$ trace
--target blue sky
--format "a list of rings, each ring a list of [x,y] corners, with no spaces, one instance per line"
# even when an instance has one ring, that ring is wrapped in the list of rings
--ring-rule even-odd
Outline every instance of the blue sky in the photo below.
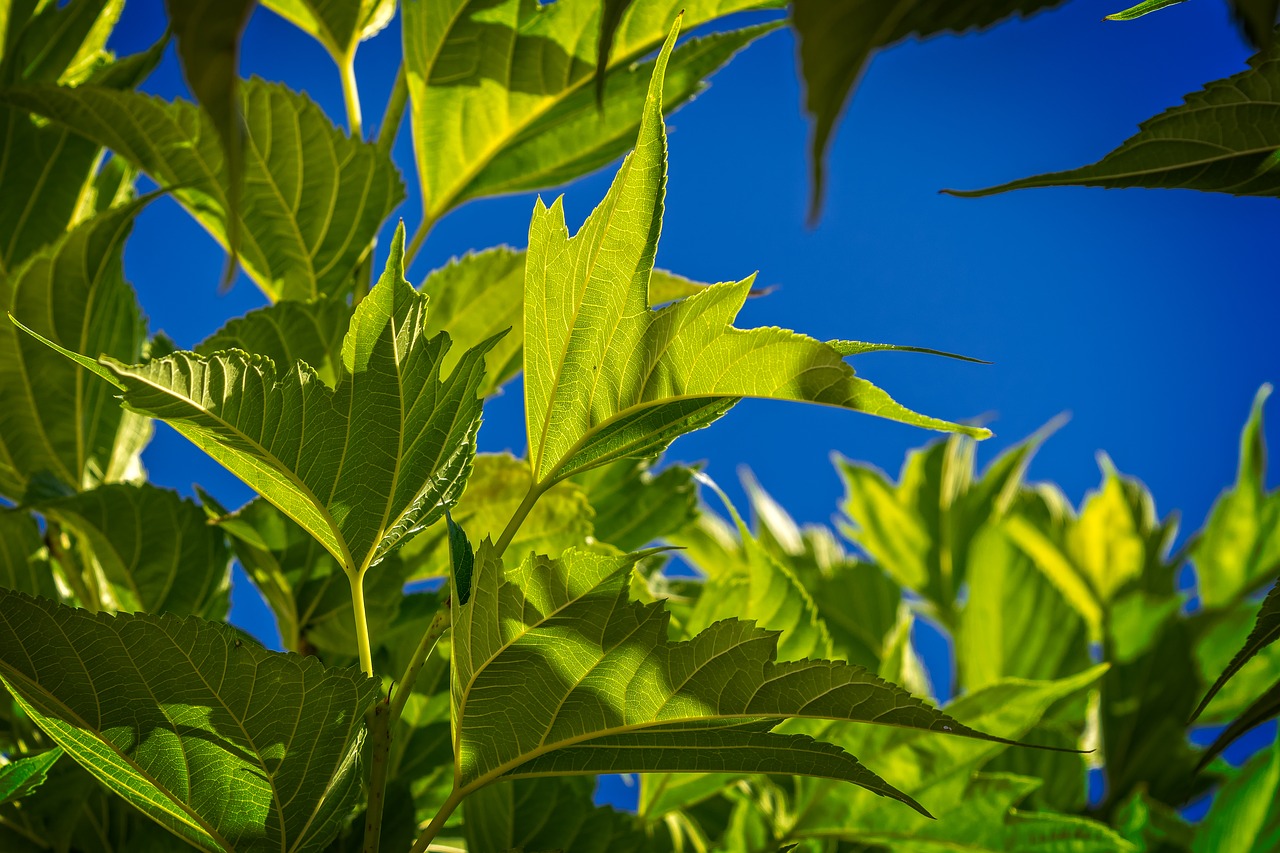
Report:
[[[1194,0],[1133,23],[1101,23],[1101,17],[1125,4],[1076,0],[1059,9],[975,35],[910,42],[881,53],[871,65],[831,146],[827,211],[816,229],[807,228],[807,136],[791,32],[778,31],[749,48],[715,78],[710,89],[671,118],[669,191],[658,264],[698,280],[738,279],[753,271],[776,292],[748,304],[738,325],[780,325],[814,335],[932,346],[988,359],[989,367],[899,353],[856,359],[857,370],[915,409],[950,419],[983,418],[998,434],[979,449],[983,463],[1062,411],[1072,415],[1030,466],[1031,478],[1057,481],[1076,503],[1100,479],[1094,454],[1105,449],[1121,470],[1149,484],[1161,515],[1177,509],[1184,520],[1180,540],[1199,527],[1215,496],[1234,479],[1239,431],[1258,385],[1280,378],[1274,323],[1280,303],[1270,268],[1278,219],[1275,201],[1176,191],[1051,189],[967,201],[937,194],[944,187],[970,188],[1094,161],[1135,131],[1136,125],[1210,81],[1240,71],[1249,53],[1221,0]],[[843,491],[828,458],[834,451],[896,473],[904,453],[932,435],[849,412],[747,400],[712,428],[678,440],[668,458],[706,462],[706,470],[742,504],[736,472],[745,465],[800,522],[829,522]],[[216,291],[224,257],[216,242],[167,198],[144,211],[126,254],[126,272],[155,328],[188,347],[263,299],[244,277],[227,295]],[[245,34],[241,71],[303,89],[340,123],[344,118],[337,71],[317,43],[261,8]],[[524,246],[533,195],[473,202],[439,223],[408,277],[415,283],[454,254],[503,243]],[[163,426],[144,458],[155,482],[186,491],[197,481],[230,506],[249,498],[248,489]],[[357,64],[367,125],[376,126],[400,57],[399,20],[360,49]],[[488,406],[480,440],[482,450],[524,449],[519,383]],[[141,49],[163,33],[162,0],[130,0],[113,44],[120,53]],[[611,169],[562,189],[570,222],[580,222],[605,192]],[[398,213],[412,230],[420,216],[408,127],[394,150],[411,195]],[[167,98],[186,94],[172,50],[144,88]],[[239,588],[233,617],[262,636],[271,635],[259,601]],[[945,684],[950,663],[926,632],[930,669]],[[1266,432],[1273,447],[1280,444],[1280,416],[1273,416]]]

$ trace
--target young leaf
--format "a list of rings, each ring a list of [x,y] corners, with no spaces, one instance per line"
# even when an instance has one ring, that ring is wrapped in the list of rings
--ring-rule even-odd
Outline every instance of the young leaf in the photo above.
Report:
[[[631,567],[644,553],[614,557],[571,548],[558,561],[531,555],[508,575],[488,541],[478,549],[471,602],[454,611],[451,672],[455,749],[455,797],[460,797],[500,778],[606,772],[771,772],[814,775],[850,781],[919,808],[911,798],[889,787],[842,749],[806,737],[770,731],[782,719],[796,717],[851,720],[990,739],[862,669],[831,661],[775,662],[778,636],[744,621],[718,621],[686,643],[667,640],[667,616],[660,604],[640,605],[626,600]]]
[[[239,215],[240,262],[269,299],[311,299],[322,294],[341,295],[349,291],[353,270],[382,222],[403,196],[403,187],[392,162],[372,146],[352,139],[334,127],[313,101],[280,85],[252,79],[239,88],[245,125],[243,190]],[[193,104],[180,101],[168,103],[148,95],[85,85],[72,89],[49,86],[21,86],[4,91],[0,102],[32,111],[115,151],[164,187],[221,243],[229,243],[232,177],[218,135],[208,116]]]
[[[138,475],[138,456],[151,436],[150,422],[133,414],[122,412],[112,399],[114,388],[3,322],[0,326],[0,396],[6,401],[0,412],[0,492],[14,502],[22,500],[32,475],[51,475],[68,488],[79,489]],[[75,352],[99,353],[130,362],[140,361],[146,339],[146,324],[131,287],[124,279],[122,252],[136,215],[151,197],[103,212],[83,223],[34,256],[11,276],[0,276],[0,303],[42,336]]]
[[[791,22],[797,34],[799,62],[805,90],[805,109],[813,121],[811,158],[812,178],[811,222],[821,213],[825,189],[825,160],[832,133],[867,62],[876,51],[913,37],[920,38],[944,32],[958,33],[989,26],[1015,15],[1024,16],[1058,4],[1062,0],[982,0],[978,2],[953,3],[946,0],[794,0]]]
[[[1273,46],[1249,59],[1249,69],[1229,78],[1209,83],[1203,90],[1188,95],[1184,103],[1142,123],[1138,133],[1093,165],[1021,179],[977,191],[946,191],[962,197],[982,196],[1023,188],[1075,185],[1111,187],[1183,188],[1243,195],[1280,196],[1280,171],[1274,168],[1275,154],[1280,148],[1280,107],[1271,96],[1280,84],[1280,47]]]
[[[1185,0],[1142,0],[1144,1],[1118,12],[1105,16],[1104,21],[1130,21],[1162,9],[1185,2]]]
[[[208,524],[202,509],[174,492],[147,484],[108,484],[86,492],[31,502],[30,506],[87,540],[110,588],[113,610],[196,615],[215,621],[225,619],[229,605],[230,555],[222,533]]]
[[[630,65],[661,45],[676,14],[683,8],[686,29],[737,11],[776,4],[764,0],[671,0],[633,4],[616,27],[608,68],[600,70],[607,95],[605,111],[599,111],[591,84],[598,60],[602,6],[593,0],[538,4],[521,0],[452,0],[444,9],[432,0],[406,0],[404,7],[405,53],[414,141],[423,193],[425,220],[433,222],[468,199],[499,193],[543,188],[571,180],[605,164],[623,152],[634,131],[648,71]],[[668,105],[673,109],[699,92],[704,78],[768,28],[753,28],[736,33],[720,34],[682,48],[673,56]]]
[[[342,349],[343,377],[335,389],[327,388],[304,362],[279,369],[268,359],[233,350],[208,356],[182,352],[134,366],[105,357],[102,362],[122,387],[126,407],[165,420],[316,537],[355,581],[408,537],[436,519],[459,496],[471,465],[481,406],[476,397],[487,341],[469,351],[446,380],[439,365],[450,344],[446,336],[424,337],[426,300],[403,279],[403,226],[397,232],[383,277],[354,313]]]
[[[223,624],[170,616],[97,614],[0,590],[0,678],[23,709],[58,745],[111,789],[179,837],[205,851],[322,848],[345,817],[360,786],[357,759],[362,738],[362,714],[376,699],[376,682],[350,670],[327,670],[316,659],[273,653],[241,640],[237,631]]]
[[[62,755],[62,748],[56,748],[0,766],[0,806],[28,795],[45,782],[48,771]]]
[[[1207,608],[1223,608],[1235,603],[1275,576],[1280,569],[1280,491],[1266,492],[1266,453],[1263,410],[1272,388],[1265,383],[1256,394],[1250,415],[1241,435],[1239,469],[1236,484],[1217,499],[1192,551],[1201,602]]]
[[[676,35],[674,28],[656,62],[635,151],[624,160],[607,195],[573,238],[569,235],[560,198],[548,209],[538,200],[531,225],[525,284],[525,403],[531,465],[539,488],[614,459],[654,455],[679,435],[711,423],[744,396],[815,402],[857,410],[936,429],[962,431],[982,438],[989,432],[921,416],[898,405],[877,387],[857,377],[835,349],[810,338],[777,328],[738,330],[730,325],[750,290],[752,279],[718,285],[655,312],[648,308],[648,284],[660,229],[665,181],[666,146],[661,107],[662,78]]]

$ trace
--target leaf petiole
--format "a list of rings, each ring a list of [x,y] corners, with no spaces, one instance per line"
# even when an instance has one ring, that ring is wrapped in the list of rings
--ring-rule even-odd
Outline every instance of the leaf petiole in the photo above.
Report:
[[[350,583],[359,659],[362,671],[370,678],[374,676],[371,651],[363,589],[363,573],[356,573],[348,571],[347,573]]]

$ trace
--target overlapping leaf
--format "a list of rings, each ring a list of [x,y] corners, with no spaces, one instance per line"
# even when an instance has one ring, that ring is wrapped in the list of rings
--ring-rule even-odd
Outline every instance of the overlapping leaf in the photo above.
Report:
[[[233,628],[196,619],[145,615],[100,615],[0,590],[0,678],[29,715],[72,757],[92,772],[100,782],[192,845],[207,851],[298,850],[322,846],[336,832],[361,784],[356,761],[362,736],[362,714],[375,700],[377,683],[353,671],[327,670],[316,659],[273,653],[241,641]]]
[[[341,346],[354,310],[349,305],[337,299],[320,297],[309,301],[286,300],[251,312],[231,320],[215,333],[195,347],[194,351],[206,357],[223,350],[236,349],[270,358],[279,371],[301,361],[311,367],[324,384],[335,388],[342,375]],[[448,368],[459,360],[450,352]],[[435,334],[428,318],[428,335]],[[472,343],[478,343],[484,338],[477,338]]]
[[[856,376],[833,347],[776,327],[741,331],[730,326],[750,290],[752,280],[716,285],[658,311],[648,309],[648,284],[660,229],[665,182],[666,148],[661,108],[662,78],[674,39],[670,37],[657,61],[635,151],[625,159],[608,193],[575,236],[569,236],[560,199],[549,210],[539,200],[531,223],[525,285],[525,395],[530,461],[539,487],[614,459],[656,454],[680,434],[709,424],[745,396],[817,402],[870,413],[926,427],[985,436],[987,431],[920,416],[900,406],[879,388]]]
[[[19,332],[7,321],[0,323],[0,396],[6,401],[0,409],[0,494],[21,502],[32,475],[51,475],[68,488],[77,489],[137,476],[140,452],[151,435],[150,423],[134,414],[122,412],[114,401],[111,385]],[[132,289],[123,279],[123,245],[145,200],[101,212],[38,253],[11,276],[0,276],[0,304],[45,338],[76,352],[92,352],[134,363],[142,359],[147,327]]]
[[[1112,187],[1184,188],[1243,195],[1280,196],[1280,172],[1274,168],[1275,154],[1280,148],[1280,107],[1273,94],[1280,85],[1280,47],[1274,46],[1251,58],[1247,70],[1229,78],[1209,83],[1203,90],[1188,95],[1184,103],[1142,123],[1137,134],[1093,165],[1021,179],[983,190],[954,192],[963,196],[979,196],[1023,188],[1074,185]]]
[[[590,0],[543,4],[528,0],[447,0],[407,0],[404,5],[405,51],[415,148],[423,191],[425,218],[431,223],[467,199],[498,193],[542,188],[565,182],[602,166],[624,152],[635,131],[652,65],[631,65],[661,45],[673,20],[683,7],[687,29],[736,11],[775,4],[765,0],[699,0],[633,4],[620,18],[605,74],[605,108],[599,110],[591,84],[598,59],[602,6]],[[668,109],[678,106],[702,89],[702,80],[768,28],[753,28],[711,36],[682,47],[673,57],[667,89]]]
[[[595,538],[625,551],[636,550],[676,533],[695,520],[698,514],[697,493],[691,468],[673,464],[655,474],[653,460],[621,460],[578,475],[572,481],[584,489],[594,513],[593,524]]]
[[[464,827],[469,850],[484,851],[526,850],[530,851],[571,850],[577,853],[639,853],[651,849],[651,841],[639,827],[633,817],[610,808],[591,805],[593,781],[583,778],[553,778],[502,782],[481,790],[467,798],[464,804]]]
[[[887,785],[843,750],[807,737],[770,731],[782,718],[799,717],[851,720],[990,739],[860,668],[829,661],[776,662],[777,635],[740,620],[719,621],[685,643],[667,641],[667,616],[660,604],[639,605],[626,599],[631,567],[643,554],[615,556],[570,549],[558,561],[531,555],[506,575],[491,544],[479,546],[471,601],[455,610],[452,646],[452,694],[455,746],[455,787],[465,793],[502,777],[607,772],[771,772],[813,775],[850,781],[915,806],[914,801]]]
[[[825,158],[833,130],[867,62],[877,50],[913,37],[920,38],[946,32],[957,33],[988,26],[1010,17],[1027,15],[1062,2],[1058,0],[892,0],[795,0],[791,18],[798,37],[800,66],[805,88],[805,107],[814,124],[811,153],[813,190],[810,215],[814,220],[821,211],[825,186]]]
[[[207,524],[203,510],[177,493],[146,484],[107,484],[85,492],[33,502],[34,507],[87,540],[109,586],[113,610],[200,616],[212,620],[225,619],[229,607],[230,555],[221,532]]]
[[[310,299],[323,294],[342,294],[349,290],[353,271],[385,217],[402,200],[403,188],[392,161],[370,145],[353,140],[334,127],[315,103],[282,86],[253,79],[239,87],[245,130],[243,189],[239,222],[241,264],[269,299]],[[193,104],[179,101],[170,103],[139,93],[114,91],[98,86],[63,87],[28,86],[12,88],[0,95],[0,102],[39,114],[123,156],[172,193],[217,240],[228,243],[232,178],[218,135],[209,117]]]

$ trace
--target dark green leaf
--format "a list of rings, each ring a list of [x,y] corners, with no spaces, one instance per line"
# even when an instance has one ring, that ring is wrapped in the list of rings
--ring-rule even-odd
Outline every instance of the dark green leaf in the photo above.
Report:
[[[1118,12],[1105,16],[1104,21],[1127,21],[1134,20],[1156,11],[1185,2],[1185,0],[1142,0],[1144,1]]]
[[[1280,3],[1275,0],[1230,0],[1232,9],[1250,41],[1257,47],[1264,49],[1269,47],[1273,44],[1278,14],[1280,14]]]
[[[263,5],[280,15],[319,41],[337,62],[350,61],[360,41],[373,37],[387,25],[395,13],[395,0],[263,0]]]
[[[474,550],[463,528],[455,523],[452,517],[446,512],[449,551],[452,568],[453,590],[459,604],[466,604],[470,598],[475,562]]]
[[[1273,643],[1280,635],[1280,585],[1273,587],[1258,612],[1255,623],[1244,644],[1236,653],[1202,699],[1191,717],[1192,721],[1199,717],[1222,688],[1243,666],[1262,650]]]

